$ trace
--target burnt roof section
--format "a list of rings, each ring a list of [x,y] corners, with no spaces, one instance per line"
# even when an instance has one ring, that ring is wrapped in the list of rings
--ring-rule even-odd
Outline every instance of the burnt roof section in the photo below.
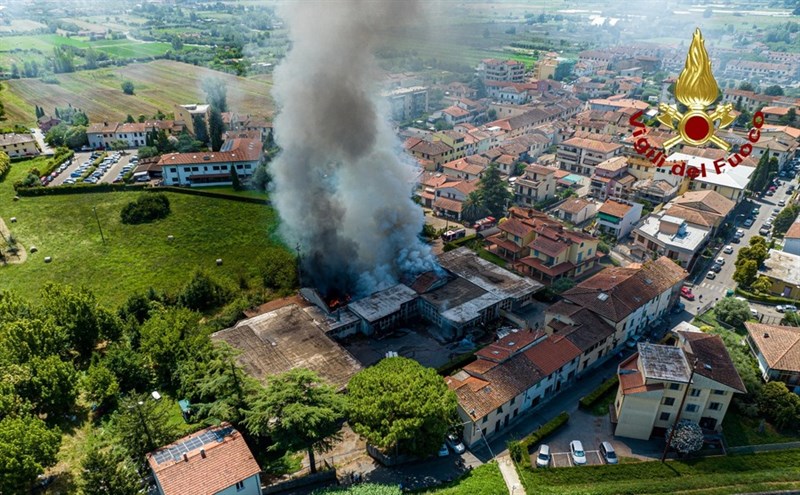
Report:
[[[462,247],[442,254],[439,258],[440,265],[447,270],[471,282],[484,290],[497,296],[501,299],[511,298],[516,299],[541,290],[544,286],[540,283],[514,274],[490,262],[480,258],[468,248]]]
[[[354,301],[348,305],[348,309],[361,317],[368,322],[375,322],[396,312],[400,311],[403,305],[407,304],[415,300],[418,294],[415,291],[403,284],[397,284],[384,290],[376,292],[365,298]]]

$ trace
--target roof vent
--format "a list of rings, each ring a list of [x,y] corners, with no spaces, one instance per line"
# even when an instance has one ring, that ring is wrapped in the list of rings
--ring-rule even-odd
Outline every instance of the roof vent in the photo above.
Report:
[[[602,292],[598,294],[597,298],[601,301],[605,301],[608,299],[609,295],[605,293]]]
[[[499,351],[494,350],[493,352],[492,350],[492,354],[497,355],[499,355]]]
[[[506,345],[510,346],[514,346],[515,344],[515,342],[511,341]]]
[[[653,283],[653,281],[654,280],[647,278],[644,280],[645,284],[650,285],[654,284]]]
[[[766,331],[763,335],[764,338],[769,338],[770,336]]]
[[[203,158],[204,161],[208,161],[212,158],[210,156],[206,155]]]
[[[205,449],[201,449],[200,452],[200,454],[202,458],[206,458],[206,453]]]
[[[704,368],[709,371],[711,371],[713,369],[711,365],[706,363],[705,365],[704,363]]]
[[[187,462],[189,461],[188,454],[184,453],[183,456],[184,461]]]

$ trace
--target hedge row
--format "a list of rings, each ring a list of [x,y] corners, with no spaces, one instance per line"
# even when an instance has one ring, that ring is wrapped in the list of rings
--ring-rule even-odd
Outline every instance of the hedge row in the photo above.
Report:
[[[778,296],[774,296],[763,294],[756,294],[737,287],[735,290],[736,294],[746,298],[752,300],[768,303],[777,304],[795,304],[797,300],[782,297]]]
[[[66,161],[74,157],[74,151],[66,148],[57,148],[56,152],[53,157],[49,160],[43,168],[39,169],[39,176],[45,176],[51,174],[59,166]]]
[[[2,179],[9,170],[11,165],[11,161],[8,155],[4,152],[0,150],[0,179]]]
[[[615,375],[605,381],[593,391],[579,400],[579,406],[581,409],[588,410],[592,408],[606,393],[617,386],[619,380],[617,375]]]
[[[457,248],[465,245],[477,239],[477,234],[472,234],[474,235],[466,236],[457,240],[445,243],[443,247],[443,251],[446,252],[453,250]]]
[[[224,199],[248,203],[271,205],[270,200],[264,199],[240,196],[211,191],[207,191],[196,188],[167,186],[159,186],[151,188],[152,191],[167,191],[185,194],[209,197]]]
[[[509,451],[512,457],[517,463],[530,468],[530,447],[540,442],[566,424],[569,419],[569,414],[565,411],[540,427],[524,438],[518,441],[513,441],[508,444]]]
[[[16,189],[16,193],[20,196],[38,196],[61,195],[106,192],[123,191],[143,191],[147,186],[143,184],[136,184],[132,185],[124,184],[112,184],[102,183],[100,184],[84,184],[64,185],[48,187],[20,187]]]

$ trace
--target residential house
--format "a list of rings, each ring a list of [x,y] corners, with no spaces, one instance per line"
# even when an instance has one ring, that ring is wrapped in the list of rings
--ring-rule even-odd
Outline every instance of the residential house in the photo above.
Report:
[[[800,299],[800,255],[797,255],[774,249],[769,249],[768,258],[764,261],[763,268],[759,271],[759,275],[767,276],[772,284],[769,292],[774,295],[792,299]]]
[[[694,421],[707,430],[721,431],[723,420],[734,394],[746,393],[745,386],[739,376],[722,339],[717,335],[704,333],[695,327],[690,330],[680,330],[675,332],[678,338],[676,346],[642,343],[638,343],[638,352],[625,360],[618,367],[619,384],[612,417],[616,436],[646,440],[655,434],[661,434],[676,421],[680,413],[680,418]]]
[[[657,214],[651,214],[639,225],[632,231],[633,245],[630,249],[632,255],[642,257],[665,256],[677,263],[688,271],[692,270],[711,238],[711,229],[689,225],[685,220],[671,215],[662,211]]]
[[[671,260],[663,256],[657,259],[640,264],[632,264],[625,267],[609,267],[585,280],[562,294],[564,304],[576,304],[594,313],[615,329],[612,347],[616,349],[632,336],[637,335],[654,322],[667,314],[677,301],[680,289],[688,273]],[[546,312],[545,321],[549,322],[554,316]]]
[[[678,160],[687,162],[687,168],[691,166],[701,169],[705,166],[705,178],[702,174],[688,181],[689,190],[694,191],[710,190],[715,191],[738,204],[745,198],[745,191],[756,168],[742,165],[735,167],[726,166],[722,169],[722,173],[716,173],[713,163],[715,159],[688,155],[681,153],[674,153],[668,159],[669,163]]]
[[[745,326],[748,332],[747,341],[756,359],[764,381],[783,381],[789,389],[796,393],[800,393],[800,328],[792,326],[770,325],[753,322],[745,322]]]
[[[465,134],[459,133],[453,130],[445,130],[433,134],[433,139],[444,143],[451,148],[452,148],[453,152],[451,160],[463,158],[469,155],[474,154],[474,150],[470,149],[470,143],[467,142]]]
[[[26,134],[10,133],[8,134],[0,134],[0,151],[4,152],[11,158],[30,157],[38,155],[40,152],[35,139],[31,134]]]
[[[470,112],[466,110],[455,105],[451,105],[453,106],[448,107],[441,111],[442,118],[446,121],[446,123],[452,126],[462,123],[469,122],[472,120],[470,114]]]
[[[485,170],[489,163],[488,159],[480,155],[471,155],[466,157],[444,163],[442,169],[445,175],[454,179],[463,179],[472,180],[481,178]]]
[[[765,106],[770,106],[777,97],[756,93],[751,91],[735,89],[724,89],[722,103],[730,103],[737,107],[747,111],[751,113],[755,112],[758,108]]]
[[[158,495],[226,495],[230,494],[253,495],[261,495],[260,468],[241,434],[228,423],[223,422],[218,426],[211,426],[191,434],[146,455],[146,459],[155,481]]]
[[[551,212],[559,219],[570,222],[575,225],[579,225],[596,215],[596,208],[595,203],[586,199],[573,197],[568,199]]]
[[[800,221],[796,220],[789,228],[784,236],[783,251],[790,254],[800,256]]]
[[[608,197],[615,198],[628,199],[633,185],[636,181],[635,177],[627,172],[628,166],[626,156],[615,156],[596,165],[594,175],[591,176],[591,194],[593,198],[600,201],[605,201]]]
[[[478,65],[477,70],[478,75],[484,82],[493,81],[520,83],[524,82],[525,76],[525,63],[514,60],[483,59]]]
[[[183,121],[188,131],[191,135],[196,136],[196,133],[194,125],[194,116],[198,116],[203,119],[208,126],[210,111],[210,105],[206,104],[188,104],[186,105],[174,105],[174,112],[175,120]]]
[[[544,56],[535,65],[533,77],[538,80],[554,79],[556,69],[559,63],[558,59],[555,57],[550,57]]]
[[[782,118],[788,118],[787,116],[789,113],[790,107],[778,106],[766,106],[761,109],[761,111],[764,115],[765,121],[772,124],[779,124]]]
[[[568,277],[572,278],[582,276],[597,265],[599,259],[602,255],[596,250],[599,242],[597,238],[577,230],[569,230],[560,223],[554,220],[544,221],[536,221],[534,226],[535,238],[528,245],[529,255],[520,259],[514,266],[520,272],[532,278],[540,280],[546,283],[551,283],[560,278]]]
[[[61,120],[57,118],[45,115],[39,118],[37,122],[38,126],[42,132],[42,133],[46,134],[51,128],[61,123]]]
[[[523,352],[536,342],[547,338],[542,332],[515,331],[475,353],[478,359],[465,366],[458,372],[445,378],[448,387],[455,392],[458,400],[458,413],[463,425],[462,439],[467,446],[472,446],[493,436],[509,425],[519,414],[538,404],[544,396],[543,388],[537,386],[544,378],[542,374]]]
[[[433,207],[433,203],[436,198],[436,189],[449,180],[451,180],[448,176],[440,172],[433,172],[423,171],[417,179],[418,188],[417,189],[417,195],[420,199],[420,201],[424,207],[431,208]]]
[[[272,134],[273,126],[271,122],[263,118],[253,117],[249,115],[244,119],[240,119],[236,125],[236,129],[251,132],[258,132],[260,141],[265,141]]]
[[[163,180],[165,185],[197,186],[220,185],[231,185],[231,169],[235,169],[241,181],[251,177],[262,160],[263,154],[262,144],[260,140],[243,139],[234,139],[224,143],[220,151],[212,152],[173,153],[162,155],[159,164],[162,169]]]
[[[515,217],[511,216],[500,221],[497,227],[500,231],[499,233],[489,237],[486,240],[489,250],[506,259],[514,261],[527,256],[530,250],[528,246],[533,240],[535,236],[534,226]],[[540,218],[546,218],[545,214],[532,210]]]
[[[652,204],[658,204],[665,203],[674,197],[678,193],[680,184],[674,184],[662,179],[645,179],[635,181],[630,189],[629,199],[639,202],[649,202]]]
[[[542,201],[549,199],[555,196],[556,188],[555,169],[535,164],[526,166],[524,174],[518,177],[514,183],[515,199],[516,203],[527,206],[531,206]]]
[[[629,201],[613,199],[608,199],[602,204],[598,210],[597,219],[597,227],[599,231],[613,236],[617,239],[621,239],[628,235],[640,219],[643,207],[642,204]]]
[[[477,189],[479,180],[473,179],[471,180],[449,180],[436,188],[435,193],[436,196],[433,203],[433,210],[438,215],[455,219],[460,221],[464,202],[469,195]]]
[[[783,84],[788,83],[795,72],[790,65],[779,63],[761,62],[746,60],[734,60],[728,62],[725,66],[723,73],[726,77],[733,79],[742,79],[746,80],[755,79],[759,80],[763,84]]]
[[[454,159],[454,151],[452,147],[441,141],[433,141],[417,138],[409,138],[405,143],[406,150],[413,156],[419,160],[425,170],[432,171],[441,170],[443,164]]]
[[[559,166],[562,170],[566,170],[587,176],[592,176],[597,165],[602,162],[621,154],[623,147],[619,144],[609,142],[605,142],[594,139],[573,137],[559,144],[557,148],[557,157]]]
[[[477,98],[477,89],[475,89],[466,84],[458,82],[454,82],[447,85],[445,94],[450,97],[455,98],[464,98],[473,99]]]
[[[618,57],[609,51],[593,50],[586,50],[578,53],[578,59],[579,63],[590,63],[604,69],[608,69],[612,63],[616,61]]]
[[[730,217],[735,207],[735,202],[714,191],[706,190],[704,191],[689,191],[675,198],[663,208],[669,215],[685,220],[687,224],[702,228],[710,228],[712,238]]]
[[[589,109],[596,111],[611,111],[628,109],[641,110],[645,111],[649,108],[649,104],[640,100],[636,100],[624,98],[614,99],[610,97],[608,98],[589,99]]]
[[[583,373],[613,354],[614,328],[594,313],[578,305],[567,303],[560,301],[546,308],[547,320],[544,330],[550,335],[567,338],[581,353],[576,369],[577,374]]]

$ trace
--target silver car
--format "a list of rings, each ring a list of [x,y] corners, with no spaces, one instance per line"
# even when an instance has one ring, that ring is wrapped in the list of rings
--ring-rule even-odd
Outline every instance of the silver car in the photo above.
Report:
[[[570,452],[572,460],[575,465],[585,465],[587,462],[586,455],[581,442],[576,440],[570,442]]]

